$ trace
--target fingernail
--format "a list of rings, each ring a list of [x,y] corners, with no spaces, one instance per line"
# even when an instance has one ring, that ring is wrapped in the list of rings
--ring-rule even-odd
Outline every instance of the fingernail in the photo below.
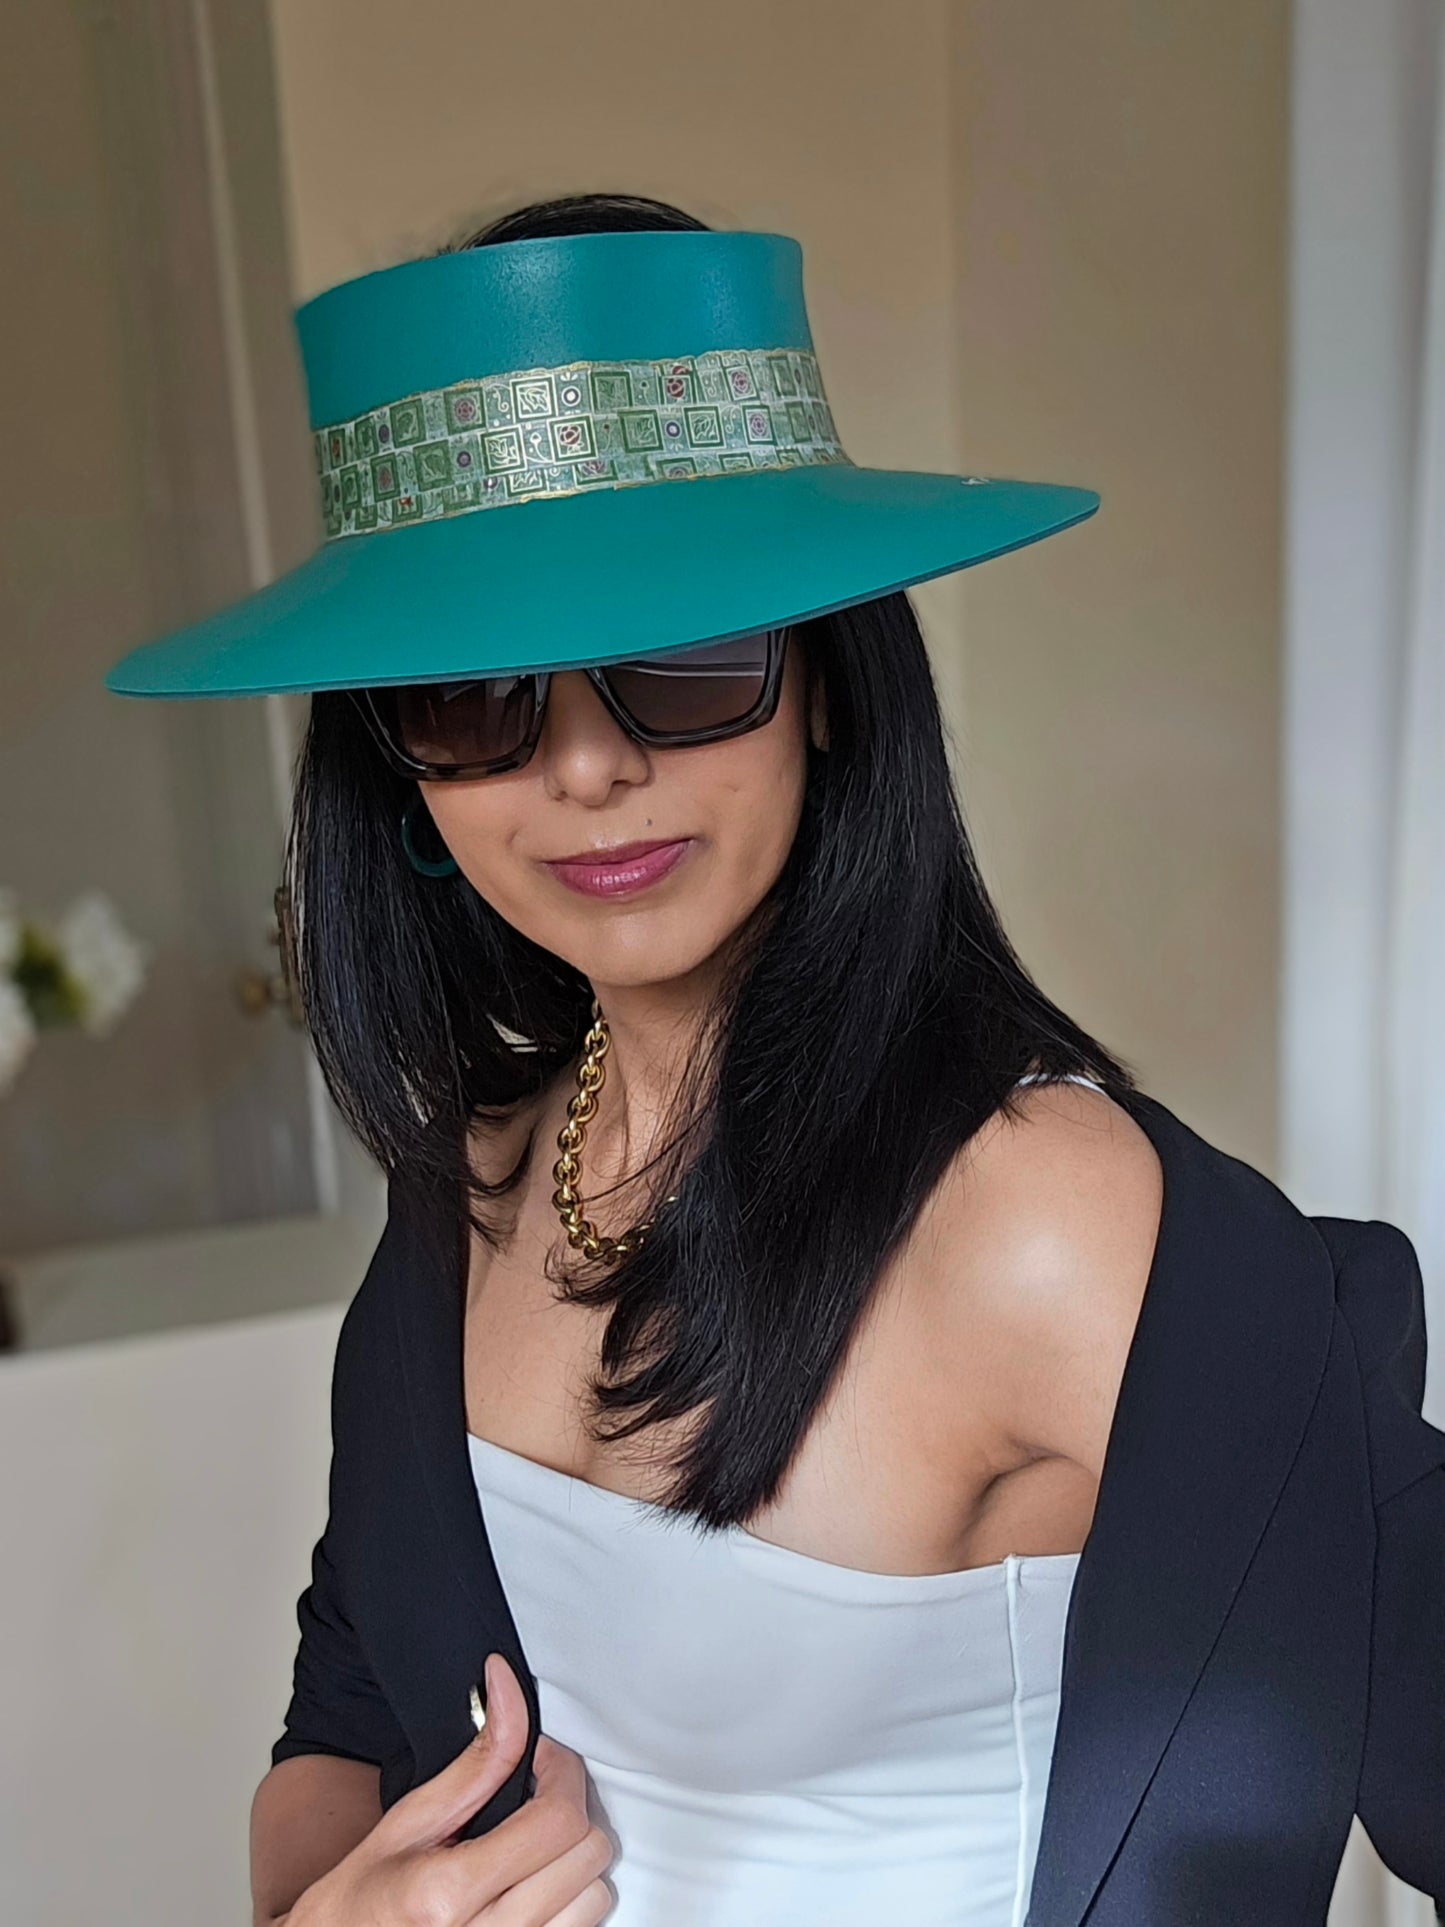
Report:
[[[482,1681],[473,1685],[470,1691],[471,1712],[474,1726],[478,1734],[485,1729],[487,1716],[486,1710],[489,1698],[490,1682],[488,1670],[492,1659],[490,1655],[485,1663]]]

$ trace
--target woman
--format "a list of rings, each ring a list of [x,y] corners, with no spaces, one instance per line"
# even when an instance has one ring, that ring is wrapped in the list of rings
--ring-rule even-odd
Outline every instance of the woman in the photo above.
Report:
[[[1030,981],[988,901],[954,800],[935,692],[905,585],[1055,532],[1093,511],[1087,492],[853,469],[835,441],[782,237],[714,236],[673,207],[626,197],[581,196],[518,211],[437,260],[362,278],[300,312],[331,542],[292,579],[119,665],[110,686],[131,694],[314,692],[288,851],[298,981],[329,1088],[389,1180],[388,1228],[344,1323],[334,1377],[331,1511],[303,1597],[293,1699],[253,1811],[253,1895],[258,1921],[583,1923],[1005,1923],[1322,1921],[1353,1812],[1403,1878],[1445,1894],[1445,1437],[1419,1416],[1424,1343],[1415,1255],[1394,1227],[1301,1217],[1262,1176],[1197,1139]]]

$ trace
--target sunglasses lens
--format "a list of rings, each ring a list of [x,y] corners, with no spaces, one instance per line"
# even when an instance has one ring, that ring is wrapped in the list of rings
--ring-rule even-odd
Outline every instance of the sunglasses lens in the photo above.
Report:
[[[616,699],[641,727],[661,733],[686,733],[706,731],[745,719],[758,705],[766,687],[769,658],[769,632],[655,657],[606,666],[603,672]]]
[[[513,755],[527,737],[536,711],[536,679],[529,674],[491,678],[431,682],[380,688],[372,692],[377,712],[391,740],[413,759],[438,767],[456,767],[500,761]]]
[[[525,674],[377,686],[368,694],[383,735],[405,756],[438,770],[505,764],[515,756],[535,727],[541,677]],[[603,667],[601,672],[615,701],[640,729],[661,737],[701,735],[747,721],[757,711],[767,689],[771,631]]]

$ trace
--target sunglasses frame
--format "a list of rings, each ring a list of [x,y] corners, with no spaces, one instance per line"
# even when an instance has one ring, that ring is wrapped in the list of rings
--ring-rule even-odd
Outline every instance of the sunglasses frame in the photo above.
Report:
[[[663,656],[628,659],[610,664],[581,666],[611,716],[632,740],[651,748],[688,747],[737,737],[766,724],[774,717],[779,703],[788,642],[793,630],[787,625],[766,631],[767,657],[760,694],[741,719],[690,731],[650,731],[634,719],[606,681],[609,671],[667,659]],[[471,780],[487,775],[508,773],[529,763],[543,731],[552,674],[561,672],[545,670],[528,672],[538,683],[530,729],[516,750],[503,757],[465,764],[433,764],[414,757],[391,737],[374,701],[377,688],[348,689],[390,769],[404,777],[432,781]],[[470,678],[454,676],[427,680],[466,681]]]

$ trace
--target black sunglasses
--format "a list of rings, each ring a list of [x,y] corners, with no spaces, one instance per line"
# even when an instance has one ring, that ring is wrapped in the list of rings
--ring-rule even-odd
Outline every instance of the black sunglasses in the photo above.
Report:
[[[497,676],[373,686],[351,692],[389,765],[400,775],[431,780],[472,778],[518,769],[528,762],[542,733],[552,670]],[[583,668],[610,714],[633,739],[651,748],[688,746],[732,738],[769,722],[777,710],[789,629],[780,628],[655,656]]]

